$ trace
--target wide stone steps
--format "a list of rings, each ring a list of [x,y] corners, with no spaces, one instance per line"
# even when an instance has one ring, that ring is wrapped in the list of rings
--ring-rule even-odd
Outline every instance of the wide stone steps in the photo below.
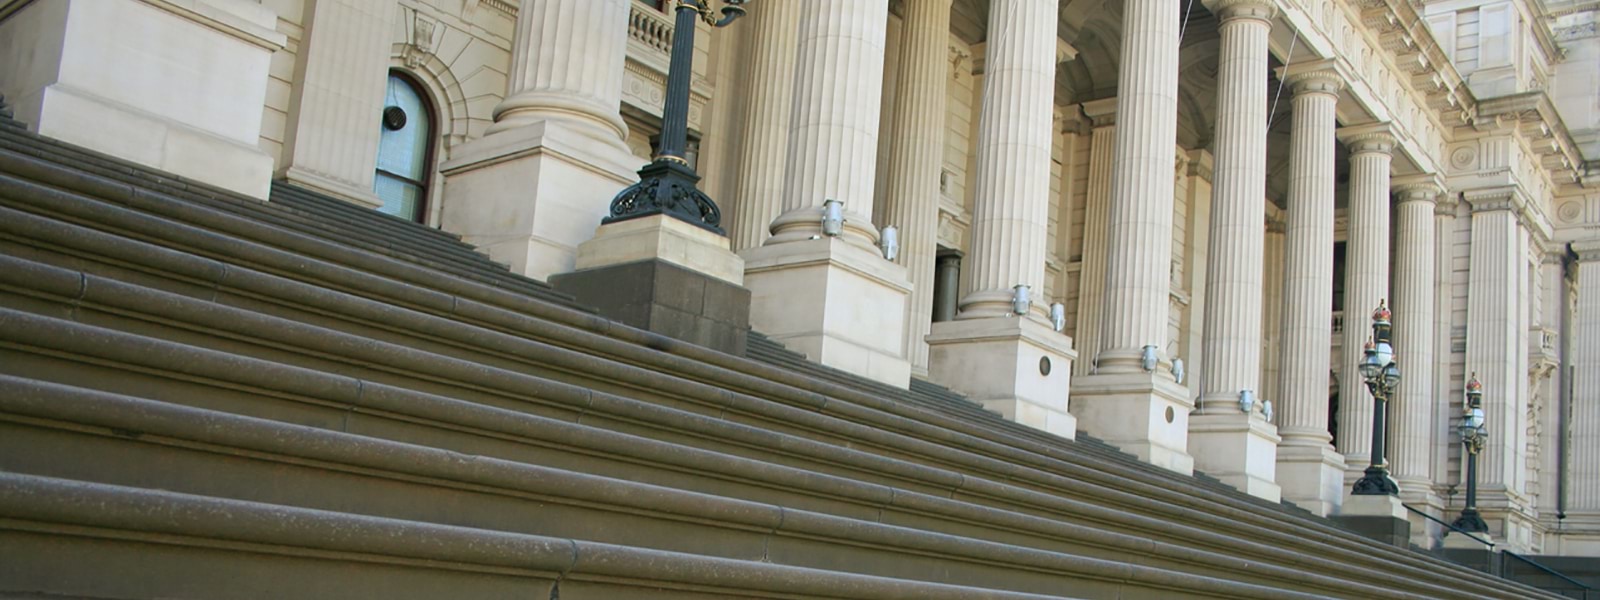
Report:
[[[1396,598],[1542,597],[1536,591],[1365,540],[1296,513],[1200,480],[1151,469],[1100,443],[1066,441],[1018,428],[938,389],[892,390],[794,364],[771,347],[756,361],[724,355],[604,321],[557,295],[508,288],[384,253],[370,239],[397,222],[355,231],[336,241],[324,226],[261,227],[258,203],[208,190],[220,208],[166,189],[90,174],[42,156],[0,151],[0,369],[7,451],[0,454],[28,493],[2,498],[7,530],[44,549],[89,543],[64,531],[95,527],[94,540],[143,547],[184,536],[184,555],[245,567],[240,544],[279,544],[266,554],[327,553],[330,561],[395,565],[430,560],[431,542],[397,537],[382,562],[345,547],[322,548],[346,527],[382,538],[410,527],[441,528],[470,548],[501,543],[605,546],[569,561],[570,570],[507,576],[519,586],[567,577],[560,593],[581,597],[778,597],[753,574],[772,566],[772,578],[814,576],[815,588],[792,588],[801,597],[995,597],[993,589],[1067,597]],[[291,541],[230,537],[223,525],[235,510],[244,519],[280,514],[331,525]],[[610,552],[634,561],[700,565],[694,569],[638,570],[627,591],[571,591],[623,576],[584,561]],[[69,510],[78,497],[125,504],[143,517],[110,523]],[[723,572],[744,587],[674,579],[664,573]],[[486,557],[440,577],[469,579],[504,567]],[[217,517],[185,522],[193,533],[170,530],[179,514]],[[341,579],[331,575],[316,587],[334,596]],[[38,569],[69,569],[44,554]]]

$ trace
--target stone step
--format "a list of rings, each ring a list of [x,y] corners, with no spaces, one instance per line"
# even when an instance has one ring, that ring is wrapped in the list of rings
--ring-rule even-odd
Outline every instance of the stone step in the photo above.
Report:
[[[3,570],[8,587],[66,590],[46,597],[128,598],[131,581],[138,581],[138,597],[293,598],[300,600],[341,600],[354,597],[429,600],[440,598],[561,598],[567,600],[655,600],[773,598],[1047,600],[1069,596],[1018,593],[778,565],[756,560],[734,560],[562,538],[427,523],[12,473],[0,473],[0,513],[11,518],[0,530],[0,541],[9,551]],[[93,556],[93,568],[83,568],[85,556]]]
[[[192,305],[184,306],[180,298],[150,298],[151,292],[115,282],[92,277],[86,279],[82,274],[51,274],[48,269],[28,268],[24,265],[11,264],[4,271],[37,283],[56,282],[77,291],[80,298],[78,312],[80,316],[88,314],[89,307],[111,298],[130,302],[129,306],[144,304],[167,304],[171,310],[163,316],[168,319],[185,315],[200,315],[206,309]],[[1004,487],[990,489],[992,483],[958,475],[946,478],[931,472],[928,480],[923,489],[948,494],[958,488],[985,496],[1008,495],[1015,497],[1010,502],[1032,498],[1035,502],[1050,505],[1048,514],[1060,515],[1072,513],[1071,508],[1087,511],[1083,520],[1090,522],[1125,523],[1133,530],[1142,530],[1147,537],[1164,529],[1171,529],[1172,525],[1153,522],[1128,521],[1129,515],[1117,510],[1110,510],[1057,498],[1035,498],[1036,494],[1030,494],[1022,491],[1006,492]],[[189,370],[202,363],[192,356],[172,357],[167,353],[141,347],[126,339],[108,343],[106,332],[82,338],[92,347],[108,350],[123,349],[134,357],[165,357]],[[770,431],[746,431],[742,434],[725,428],[703,432],[698,435],[713,439],[735,439],[753,434],[759,437],[746,440],[751,447],[780,447],[796,452],[805,442],[797,440],[786,441],[779,439],[765,440],[758,436],[771,435]],[[319,348],[346,347],[361,341],[318,341],[305,335],[305,331],[296,331],[294,327],[279,323],[261,328],[282,333],[290,336],[277,341],[280,346],[290,339]],[[378,349],[379,354],[360,360],[366,363],[389,363],[408,370],[421,368],[425,364],[436,365],[446,360],[434,358],[410,362],[395,361],[396,349]],[[72,336],[61,335],[66,328],[58,324],[54,327],[36,328],[32,343],[66,343],[72,341]],[[581,401],[586,400],[587,406],[582,408],[583,413],[597,420],[605,411],[596,406],[620,400],[613,398],[606,398],[592,393],[585,399],[579,390],[568,390]],[[203,329],[215,331],[224,324],[238,325],[248,323],[250,319],[249,315],[217,314],[214,321],[200,324]],[[1297,553],[1263,545],[1253,551],[1236,549],[1231,552],[1237,555],[1277,556],[1278,560]],[[807,466],[810,470],[826,472],[826,463],[849,463],[851,455],[841,455],[836,452],[823,462]],[[639,415],[649,411],[651,407],[635,405],[624,409],[613,410],[611,414],[626,415],[637,422]],[[31,329],[23,323],[13,320],[7,322],[5,328],[19,339]],[[1111,500],[1119,500],[1127,510],[1138,503],[1139,499],[1111,493]],[[524,398],[540,393],[538,389],[507,390],[517,396]],[[1213,537],[1203,530],[1188,531],[1188,538]],[[478,374],[480,380],[498,379],[512,376],[503,373],[485,377],[481,370]],[[1231,545],[1225,537],[1207,541],[1207,545],[1214,547],[1218,544]],[[243,374],[263,371],[258,368],[236,369]],[[102,376],[89,378],[98,381],[111,381],[119,378]],[[886,467],[880,466],[875,469],[863,463],[859,463],[865,471],[882,470]],[[898,468],[900,480],[914,473]],[[304,376],[277,378],[291,381],[306,380]],[[1226,528],[1226,522],[1214,522],[1211,527]],[[812,451],[824,451],[828,449],[811,444]],[[148,372],[155,364],[143,364],[141,368]],[[24,365],[21,359],[13,359],[9,364]],[[54,348],[50,351],[58,354],[67,350],[63,348]],[[228,377],[227,372],[217,372],[214,377]],[[1292,560],[1312,560],[1309,556]],[[678,420],[693,419],[689,414]],[[826,425],[811,425],[818,430]],[[30,368],[36,371],[42,370],[36,365]],[[324,370],[349,371],[345,368]],[[79,347],[76,352],[90,352]],[[961,483],[957,488],[951,488],[957,482]],[[1190,515],[1202,519],[1205,515]],[[1067,491],[1058,488],[1057,493]],[[871,461],[872,457],[861,457]],[[102,356],[99,361],[108,360]],[[882,465],[882,459],[875,459]],[[133,360],[127,356],[123,360]],[[941,479],[946,483],[937,483]]]
[[[296,230],[338,243],[360,246],[398,259],[414,261],[430,267],[456,271],[502,287],[525,288],[530,291],[557,294],[545,284],[509,273],[502,264],[495,263],[471,247],[435,230],[412,223],[400,223],[398,231],[376,231],[353,219],[335,220],[298,207],[318,205],[311,202],[261,202],[241,197],[231,192],[173,178],[126,164],[114,158],[21,132],[9,135],[0,132],[0,149],[55,163],[72,165],[68,170],[102,176],[118,183],[168,194],[215,209],[238,213],[258,221]],[[10,162],[0,166],[0,170],[32,176],[36,180],[71,189],[80,176],[73,173],[41,168],[36,164]],[[307,192],[282,191],[292,187],[276,183],[273,194],[280,199],[287,194],[301,194],[322,199],[321,203],[347,203]]]
[[[1078,543],[1071,554],[799,509],[437,449],[18,378],[0,377],[0,414],[28,421],[0,421],[5,471],[45,476],[72,475],[76,480],[109,484],[136,484],[172,492],[524,534],[541,535],[727,559],[756,560],[790,566],[1000,590],[1094,598],[1220,597],[1267,599],[1324,597],[1141,564],[1133,554],[1094,559],[1083,554],[1094,547]],[[27,457],[29,447],[71,448],[69,456]],[[1383,593],[1373,586],[1350,586],[1338,591],[1355,594]],[[1300,573],[1280,568],[1277,580],[1291,579]],[[117,432],[138,431],[137,438]]]
[[[957,418],[913,395],[845,380],[835,381],[700,349],[605,321],[558,303],[492,288],[291,233],[264,240],[244,217],[206,214],[207,228],[186,224],[182,200],[151,193],[147,202],[166,202],[168,212],[137,211],[1,177],[0,200],[20,209],[0,214],[8,263],[0,272],[14,309],[93,321],[142,336],[171,336],[169,343],[213,345],[253,364],[230,375],[237,380],[270,359],[357,378],[357,389],[393,382],[415,392],[444,391],[475,403],[532,412],[531,398],[571,419],[693,447],[775,464],[796,460],[806,470],[860,482],[891,481],[914,493],[940,492],[968,506],[1042,516],[1065,525],[1121,529],[1121,535],[1218,552],[1231,560],[1340,573],[1339,579],[1379,581],[1397,591],[1419,586],[1432,590],[1461,578],[1483,588],[1481,597],[1524,597],[1528,590],[1365,540],[1186,478],[1127,466],[1125,456],[1100,456],[1066,440],[1043,441],[985,413]],[[36,330],[35,345],[78,343],[80,357],[132,346],[63,337],[66,321]],[[122,362],[168,373],[160,379],[170,386],[193,361],[154,353],[118,357]],[[139,386],[140,377],[93,378],[75,375],[86,382]],[[15,365],[47,354],[25,352],[4,364]],[[573,403],[563,409],[552,402],[562,393]],[[7,339],[21,335],[21,326],[2,329]],[[61,215],[102,231],[54,220]]]

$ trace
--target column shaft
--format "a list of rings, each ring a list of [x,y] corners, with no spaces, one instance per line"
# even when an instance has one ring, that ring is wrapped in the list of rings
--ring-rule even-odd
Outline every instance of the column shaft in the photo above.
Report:
[[[1179,0],[1128,0],[1124,8],[1116,131],[1109,216],[1108,263],[1099,373],[1139,373],[1139,359],[1143,346],[1154,345],[1161,354],[1167,339],[1173,178],[1167,175],[1174,167],[1173,150],[1176,140],[1179,26],[1182,9]]]
[[[951,0],[909,0],[905,5],[901,34],[898,85],[895,92],[896,110],[891,123],[891,139],[886,176],[885,208],[888,214],[883,223],[899,227],[899,263],[905,266],[912,286],[907,328],[907,357],[915,370],[926,370],[928,363],[928,348],[925,340],[931,325],[940,192],[939,179],[943,158],[945,104],[948,67],[947,54]]]
[[[1077,327],[1074,337],[1074,342],[1080,358],[1075,363],[1074,375],[1086,375],[1092,371],[1100,348],[1106,278],[1107,244],[1107,224],[1109,216],[1111,170],[1116,130],[1113,113],[1102,117],[1091,116],[1094,120],[1095,127],[1091,135],[1088,179],[1085,193],[1084,234]]]
[[[1522,283],[1526,275],[1523,235],[1512,188],[1494,190],[1468,191],[1465,197],[1472,206],[1468,296],[1467,352],[1466,361],[1469,374],[1475,372],[1483,384],[1486,425],[1491,434],[1479,458],[1479,482],[1483,487],[1496,488],[1512,486],[1523,454],[1517,443],[1527,400],[1518,393],[1527,377],[1525,361],[1519,359],[1518,345],[1524,341]]]
[[[1399,196],[1393,305],[1395,337],[1403,378],[1391,411],[1394,415],[1393,445],[1391,452],[1392,472],[1404,492],[1424,492],[1430,484],[1432,471],[1429,459],[1433,441],[1434,361],[1434,304],[1435,200],[1440,190],[1431,184],[1402,186],[1398,191]]]
[[[1221,52],[1219,60],[1217,116],[1211,228],[1203,352],[1211,359],[1202,373],[1200,412],[1240,411],[1240,391],[1258,389],[1261,373],[1264,217],[1266,161],[1268,38],[1272,8],[1235,0],[1212,8],[1221,14]]]
[[[398,9],[391,4],[345,0],[320,0],[307,4],[308,27],[300,49],[302,77],[293,106],[283,162],[285,175],[291,182],[373,206],[381,203],[372,191],[378,148],[376,125],[384,106],[391,32]]]
[[[876,234],[871,225],[877,162],[876,158],[888,12],[886,0],[809,0],[800,3],[798,43],[784,196],[784,212],[804,212],[797,228],[808,233],[819,226],[811,216],[828,199],[841,200],[855,225]],[[779,225],[787,225],[781,216],[772,233],[778,234]]]
[[[734,251],[760,246],[768,236],[771,223],[781,213],[795,75],[799,2],[770,2],[755,8],[740,26],[749,28],[748,39],[752,49],[748,57],[749,82],[744,101],[744,113],[737,188],[731,200],[733,217],[729,232]]]
[[[972,232],[970,293],[962,299],[960,319],[1008,314],[1013,285],[1026,285],[1042,295],[1047,244],[1058,2],[1054,0],[993,0],[991,5],[983,101],[976,152],[975,203]]]
[[[1389,299],[1390,223],[1390,169],[1394,139],[1385,132],[1358,135],[1349,140],[1351,166],[1345,296],[1344,303],[1345,324],[1340,376],[1339,450],[1352,468],[1364,468],[1370,460],[1373,401],[1357,369],[1365,342],[1371,337],[1371,315],[1380,302]]]
[[[494,110],[495,124],[488,129],[489,134],[547,119],[557,119],[584,126],[620,143],[627,135],[620,113],[621,96],[627,45],[627,26],[630,4],[627,0],[524,0],[519,11],[513,41],[511,69],[507,77],[507,96]]]
[[[1575,245],[1579,258],[1576,322],[1572,332],[1573,363],[1575,374],[1571,402],[1569,487],[1565,493],[1570,502],[1569,510],[1586,511],[1600,513],[1600,244]]]

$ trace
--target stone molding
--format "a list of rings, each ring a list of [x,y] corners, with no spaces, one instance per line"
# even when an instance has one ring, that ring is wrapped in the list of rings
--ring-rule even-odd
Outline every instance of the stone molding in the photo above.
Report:
[[[1463,198],[1469,205],[1473,213],[1499,211],[1503,210],[1515,212],[1519,214],[1524,203],[1516,187],[1508,186],[1493,188],[1470,190],[1463,193]]]
[[[1573,242],[1570,247],[1581,263],[1595,263],[1600,262],[1600,240],[1591,241]]]
[[[1227,21],[1239,19],[1248,19],[1269,22],[1278,12],[1275,4],[1269,1],[1259,0],[1215,0],[1204,4],[1208,9],[1218,17],[1220,22],[1226,23]]]
[[[1090,119],[1093,128],[1110,127],[1115,126],[1117,113],[1116,96],[1080,104],[1084,115]]]
[[[1318,93],[1336,95],[1346,87],[1344,76],[1336,70],[1330,67],[1319,67],[1314,70],[1291,73],[1286,69],[1279,69],[1279,76],[1286,78],[1294,94],[1313,94]]]
[[[1409,183],[1393,186],[1392,190],[1395,196],[1402,202],[1422,201],[1423,202],[1434,203],[1442,193],[1442,188],[1436,184],[1429,182],[1423,183]]]
[[[1343,140],[1352,154],[1374,153],[1387,154],[1392,154],[1396,146],[1396,137],[1386,132],[1371,132],[1348,136]]]

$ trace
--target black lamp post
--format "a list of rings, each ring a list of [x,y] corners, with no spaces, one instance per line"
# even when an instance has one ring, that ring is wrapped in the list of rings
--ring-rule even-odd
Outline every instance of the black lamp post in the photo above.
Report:
[[[714,28],[726,26],[744,14],[745,0],[724,0],[721,19],[717,18],[711,6],[712,0],[675,0],[675,21],[672,49],[665,94],[659,150],[651,162],[639,171],[641,181],[625,189],[614,198],[610,206],[610,214],[602,222],[609,223],[660,214],[665,214],[722,235],[720,210],[710,198],[695,186],[700,178],[685,158],[687,142],[687,127],[696,20],[703,19]]]
[[[1387,405],[1400,381],[1401,376],[1395,361],[1392,336],[1391,312],[1382,301],[1372,316],[1373,339],[1367,342],[1364,351],[1365,357],[1359,366],[1359,370],[1374,399],[1371,450],[1371,461],[1362,478],[1355,483],[1352,490],[1352,495],[1398,495],[1398,486],[1389,476],[1385,452]]]
[[[1472,533],[1484,533],[1488,531],[1487,525],[1479,514],[1476,506],[1477,478],[1477,459],[1487,439],[1484,411],[1482,407],[1482,385],[1477,379],[1474,372],[1466,387],[1466,404],[1463,420],[1459,427],[1466,460],[1466,484],[1467,488],[1465,506],[1460,515],[1451,525],[1459,530]]]

